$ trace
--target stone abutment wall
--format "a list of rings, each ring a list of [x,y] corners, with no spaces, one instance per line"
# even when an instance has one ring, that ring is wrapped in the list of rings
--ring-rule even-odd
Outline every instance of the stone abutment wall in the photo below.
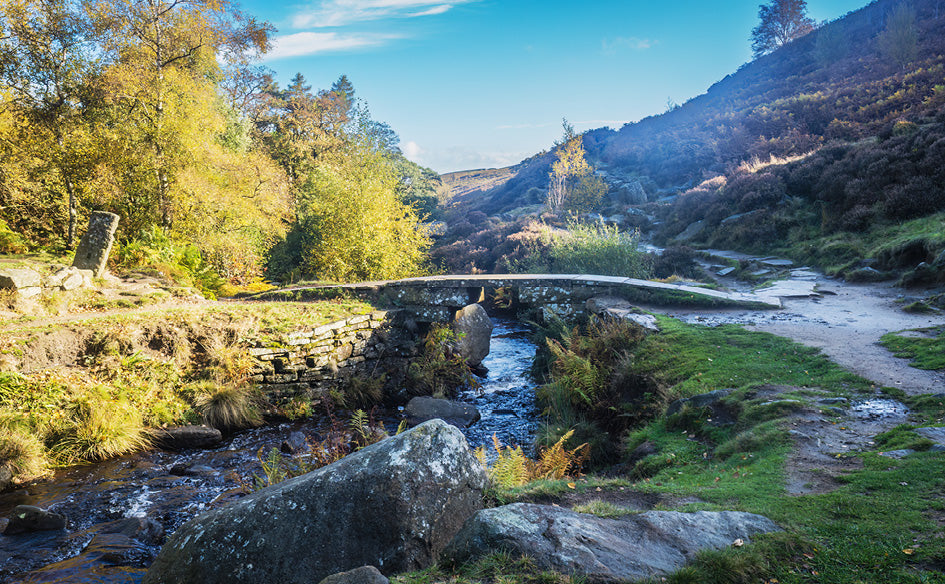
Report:
[[[286,406],[295,401],[319,399],[332,390],[343,390],[352,377],[378,379],[383,376],[385,397],[396,397],[403,389],[409,361],[418,354],[417,328],[411,316],[404,310],[389,310],[354,316],[307,330],[301,330],[288,335],[284,343],[276,346],[258,346],[248,349],[255,360],[253,379],[266,394],[274,405]]]

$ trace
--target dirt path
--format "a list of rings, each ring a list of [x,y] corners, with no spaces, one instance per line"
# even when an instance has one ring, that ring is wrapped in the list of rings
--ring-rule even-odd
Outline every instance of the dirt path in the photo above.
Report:
[[[891,352],[878,344],[880,337],[888,332],[945,325],[945,314],[916,314],[904,312],[896,301],[905,291],[887,284],[850,284],[824,276],[807,269],[796,269],[789,280],[778,283],[770,293],[781,298],[785,306],[780,310],[756,311],[747,310],[655,309],[687,322],[710,325],[737,324],[789,338],[805,345],[821,349],[830,359],[851,371],[882,386],[898,388],[909,394],[931,393],[945,391],[945,375],[940,372],[922,370],[911,367],[908,360],[894,357]],[[730,280],[723,283],[734,288],[746,288],[745,284]]]

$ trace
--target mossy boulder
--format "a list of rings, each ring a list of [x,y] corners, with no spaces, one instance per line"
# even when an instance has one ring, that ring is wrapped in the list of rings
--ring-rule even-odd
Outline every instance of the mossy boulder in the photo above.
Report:
[[[185,524],[170,537],[144,579],[145,584],[200,582],[205,584],[251,582],[255,584],[285,584],[317,582],[329,575],[367,565],[376,566],[385,574],[422,569],[437,561],[443,548],[475,512],[482,508],[482,492],[487,483],[486,475],[468,447],[464,437],[455,427],[434,419],[404,433],[372,445],[333,464],[254,493],[222,509],[211,511]]]

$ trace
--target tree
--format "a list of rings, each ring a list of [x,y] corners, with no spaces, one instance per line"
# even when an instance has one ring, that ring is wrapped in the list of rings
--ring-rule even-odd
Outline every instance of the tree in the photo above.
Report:
[[[608,191],[608,186],[603,179],[596,175],[592,166],[586,161],[582,135],[577,135],[571,125],[564,119],[564,141],[558,152],[558,160],[552,164],[551,183],[549,190],[549,200],[553,196],[556,201],[555,212],[563,210],[575,214],[587,213],[597,209]]]
[[[899,66],[903,67],[917,57],[918,51],[918,36],[916,24],[916,11],[905,2],[900,2],[888,15],[885,29],[879,34],[878,43],[881,54],[889,61]]]
[[[262,54],[268,47],[271,27],[245,18],[226,0],[94,0],[90,10],[105,38],[104,46],[111,64],[106,74],[109,84],[109,92],[115,103],[124,107],[125,125],[139,133],[140,141],[147,145],[148,156],[141,156],[140,167],[153,175],[150,188],[159,211],[161,227],[170,228],[174,221],[174,179],[182,165],[188,164],[186,131],[198,128],[204,120],[207,105],[216,98],[217,90],[214,80],[221,77],[218,55],[246,53],[252,50]],[[142,177],[138,177],[138,190],[146,185]]]
[[[750,37],[753,53],[756,58],[760,56],[771,52],[793,40],[809,33],[814,29],[814,21],[806,15],[807,8],[805,0],[772,0],[770,4],[760,5],[758,14],[760,22],[752,31]]]
[[[90,24],[74,3],[57,0],[8,0],[0,9],[0,27],[5,34],[0,35],[0,51],[5,66],[0,67],[0,85],[9,91],[9,103],[22,123],[17,128],[23,133],[14,142],[21,148],[33,148],[36,157],[46,163],[48,169],[41,180],[49,191],[64,190],[67,201],[67,225],[64,231],[66,246],[71,248],[76,234],[78,196],[76,183],[78,175],[87,172],[92,156],[85,144],[87,137],[84,98],[88,97],[88,80],[96,66],[89,49]]]

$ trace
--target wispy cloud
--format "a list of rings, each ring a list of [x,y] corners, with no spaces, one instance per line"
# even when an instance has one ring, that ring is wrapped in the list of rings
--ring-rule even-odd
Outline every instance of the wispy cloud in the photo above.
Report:
[[[514,165],[528,157],[533,153],[525,152],[484,152],[461,146],[443,148],[432,151],[425,149],[415,142],[409,141],[401,148],[406,158],[414,162],[431,168],[441,173],[481,168],[499,168]]]
[[[501,130],[510,130],[531,129],[535,129],[548,127],[557,124],[549,123],[541,123],[537,124],[533,123],[521,123],[517,124],[512,124],[500,125],[495,128]]]
[[[367,33],[341,33],[329,32],[325,33],[307,32],[279,36],[274,39],[272,50],[264,56],[267,60],[312,55],[321,53],[351,51],[355,50],[378,47],[400,38],[400,35]]]
[[[633,37],[617,37],[613,39],[603,39],[602,44],[602,52],[606,55],[614,55],[623,50],[641,51],[649,49],[660,42],[656,40]]]
[[[372,21],[389,18],[403,18],[431,16],[445,13],[456,5],[479,1],[480,0],[450,0],[445,2],[441,0],[321,0],[313,3],[294,16],[291,23],[296,29],[345,26],[354,23]]]

